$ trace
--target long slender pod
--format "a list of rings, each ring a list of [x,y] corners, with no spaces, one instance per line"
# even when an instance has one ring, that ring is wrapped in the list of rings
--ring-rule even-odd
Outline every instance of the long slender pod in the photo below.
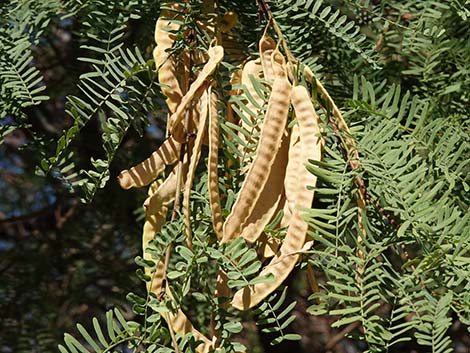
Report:
[[[252,211],[242,225],[241,236],[251,243],[256,241],[272,218],[276,210],[278,210],[278,205],[283,193],[285,173],[287,164],[289,140],[286,135],[282,140],[281,145],[273,163],[272,167],[269,172],[267,180]]]
[[[179,152],[182,145],[176,141],[172,137],[168,137],[151,156],[144,161],[128,170],[122,171],[118,177],[118,180],[122,188],[127,189],[134,187],[141,187],[147,185],[158,177],[162,173],[166,166],[176,163],[179,157]]]
[[[153,200],[150,206],[144,206],[146,210],[146,218],[143,229],[143,239],[142,243],[143,251],[143,258],[149,260],[153,260],[150,254],[145,251],[150,241],[154,239],[156,233],[160,231],[164,223],[165,223],[168,210],[168,205],[175,199],[176,185],[176,170],[173,170],[165,181],[158,186],[155,182],[149,189],[149,195],[148,200]],[[157,263],[157,268],[153,274],[148,273],[149,270],[146,267],[146,274],[151,276],[152,280],[148,285],[148,291],[156,294],[160,293],[164,274],[163,260]]]
[[[244,222],[251,213],[258,198],[265,185],[276,156],[280,146],[281,139],[285,129],[290,103],[290,95],[292,87],[289,81],[285,78],[276,78],[273,84],[271,95],[269,101],[265,119],[262,128],[261,136],[256,153],[255,158],[248,172],[232,210],[224,225],[224,236],[221,243],[227,242],[238,236],[241,232],[241,228]]]
[[[257,284],[252,286],[246,287],[236,292],[232,301],[232,306],[241,310],[245,310],[254,306],[261,302],[264,298],[274,291],[288,276],[301,256],[302,249],[306,240],[308,226],[302,217],[302,208],[310,208],[313,200],[313,191],[307,189],[307,186],[316,186],[316,177],[304,168],[299,172],[299,184],[297,190],[297,206],[291,219],[287,234],[277,254],[265,268],[261,271],[260,276],[266,275],[270,273],[274,275],[275,279],[273,282]],[[300,142],[302,146],[302,159],[305,163],[308,159],[321,160],[323,141],[320,135],[320,123],[319,118],[315,112],[312,102],[307,90],[302,86],[296,86],[292,92],[292,103],[299,123],[300,133]]]
[[[224,55],[223,47],[219,46],[215,46],[210,48],[208,52],[209,56],[209,60],[204,66],[195,81],[192,82],[188,91],[182,99],[175,112],[170,118],[168,123],[168,127],[169,131],[173,134],[175,128],[181,121],[184,116],[189,104],[195,96],[201,95],[204,89],[203,85],[211,74],[213,73],[217,66],[222,60]]]
[[[181,20],[181,15],[177,14],[182,10],[181,4],[170,3],[167,9],[162,10],[156,23],[155,32],[155,41],[158,45],[154,50],[153,54],[158,74],[158,79],[161,86],[162,93],[167,97],[166,102],[170,112],[174,112],[179,104],[183,96],[183,92],[178,81],[178,65],[174,57],[167,51],[175,44],[176,34],[180,27],[176,20]]]
[[[203,138],[205,134],[208,110],[208,99],[209,93],[207,89],[201,97],[200,101],[198,103],[199,107],[195,108],[200,111],[196,138],[194,144],[191,154],[188,170],[183,197],[183,209],[185,228],[187,239],[187,243],[190,248],[192,247],[192,235],[190,217],[190,198],[192,185],[193,183],[197,165],[200,157]]]
[[[208,166],[208,182],[209,200],[214,231],[218,239],[222,239],[223,233],[223,223],[219,190],[218,165],[219,133],[218,99],[217,92],[211,87],[209,87],[209,110],[208,114],[209,120],[209,143]]]
[[[281,223],[281,228],[288,225],[293,212],[295,208],[297,192],[296,191],[299,181],[298,179],[300,171],[302,167],[302,160],[299,127],[297,123],[292,126],[290,134],[290,140],[288,161],[286,171],[285,173],[284,186],[286,198],[286,202],[284,208],[284,214]]]

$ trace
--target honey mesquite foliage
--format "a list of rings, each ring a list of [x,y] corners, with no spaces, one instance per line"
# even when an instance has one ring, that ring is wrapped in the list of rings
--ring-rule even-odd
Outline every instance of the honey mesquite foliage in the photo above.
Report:
[[[468,1],[329,1],[325,0],[265,1],[226,0],[40,1],[16,0],[0,4],[0,131],[2,144],[16,131],[26,132],[35,155],[36,174],[58,181],[63,189],[88,203],[118,181],[124,189],[149,187],[138,220],[143,223],[143,237],[134,236],[143,252],[136,255],[137,277],[146,284],[146,295],[138,289],[126,296],[134,312],[122,314],[117,308],[66,335],[59,347],[61,353],[122,351],[171,352],[260,352],[246,333],[247,322],[256,322],[260,331],[270,334],[271,346],[300,340],[298,347],[308,347],[305,334],[294,321],[301,310],[311,321],[327,317],[333,329],[342,330],[366,352],[399,352],[408,347],[437,353],[458,352],[459,347],[449,334],[452,323],[470,326],[470,119],[470,6]],[[80,70],[67,66],[68,84],[59,93],[41,60],[45,43],[54,39],[52,27],[69,22]],[[61,96],[65,98],[63,132],[58,137],[35,129],[28,112]],[[83,133],[91,124],[96,130],[95,135],[100,151],[85,157],[77,147]],[[163,141],[153,154],[146,156],[145,137],[157,133]],[[297,310],[294,293],[308,304]],[[126,147],[124,141],[134,133],[136,143]],[[300,284],[296,286],[287,277],[294,276]],[[122,150],[135,150],[130,158]],[[320,344],[331,349],[331,341]]]

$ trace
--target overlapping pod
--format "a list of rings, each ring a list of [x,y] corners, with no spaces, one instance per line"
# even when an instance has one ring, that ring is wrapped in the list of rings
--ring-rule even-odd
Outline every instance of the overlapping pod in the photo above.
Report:
[[[179,157],[179,152],[182,144],[176,142],[171,136],[162,143],[162,144],[149,158],[132,168],[131,169],[122,171],[118,177],[118,180],[122,188],[127,189],[134,187],[141,187],[147,185],[158,177],[162,173],[166,166],[176,163]]]
[[[214,46],[209,49],[208,53],[209,55],[209,59],[199,74],[196,80],[192,82],[188,91],[182,99],[175,112],[170,118],[168,122],[168,126],[169,131],[173,134],[175,127],[180,123],[189,104],[195,96],[200,96],[203,92],[205,88],[203,85],[211,74],[213,73],[217,66],[222,60],[224,54],[223,47],[219,46]]]
[[[206,90],[201,97],[199,104],[200,113],[196,137],[192,151],[184,190],[183,201],[183,210],[185,226],[185,230],[189,247],[192,247],[192,235],[190,219],[190,200],[191,190],[197,165],[199,161],[203,138],[205,132],[208,110],[209,93],[207,89]]]
[[[166,9],[162,9],[159,17],[156,23],[155,32],[155,41],[158,45],[154,50],[153,54],[158,74],[158,79],[161,85],[162,93],[167,97],[166,101],[170,112],[174,112],[179,104],[183,96],[183,92],[178,81],[178,66],[174,58],[169,55],[168,51],[174,44],[176,37],[176,33],[181,26],[174,21],[182,17],[178,14],[182,9],[181,4],[169,3]]]
[[[279,251],[269,264],[261,271],[260,276],[266,275],[270,273],[274,275],[275,281],[268,283],[262,283],[247,287],[236,292],[232,301],[232,306],[241,310],[246,310],[258,304],[278,287],[287,277],[292,270],[299,259],[306,240],[308,225],[302,218],[302,212],[301,208],[310,208],[313,200],[313,191],[307,189],[307,186],[314,186],[316,183],[316,177],[304,168],[299,173],[299,184],[296,192],[297,196],[297,206],[292,216],[286,237],[283,242]],[[302,148],[302,159],[305,163],[308,159],[321,160],[322,147],[323,143],[320,134],[320,121],[315,111],[307,90],[302,86],[296,86],[292,92],[292,103],[299,123],[300,133],[300,141]]]
[[[224,225],[224,235],[222,243],[232,240],[240,234],[242,226],[252,211],[265,185],[276,156],[280,146],[281,139],[285,129],[290,103],[290,93],[292,88],[290,82],[285,78],[280,77],[275,79],[269,101],[265,119],[262,128],[260,140],[253,163],[251,165],[232,210]]]
[[[223,223],[218,181],[218,160],[219,138],[219,120],[217,103],[218,105],[218,97],[216,91],[209,87],[209,115],[208,113],[209,120],[209,143],[208,166],[208,184],[209,198],[213,227],[219,241],[223,235]]]

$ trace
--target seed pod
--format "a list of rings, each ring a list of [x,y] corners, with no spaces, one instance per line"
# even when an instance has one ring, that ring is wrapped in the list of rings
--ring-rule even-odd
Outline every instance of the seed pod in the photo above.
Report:
[[[289,141],[286,136],[282,141],[278,153],[276,154],[275,159],[264,187],[261,192],[258,199],[255,203],[253,210],[242,224],[242,231],[240,235],[241,236],[251,243],[256,241],[272,218],[274,214],[278,209],[278,205],[284,190],[284,180],[288,157],[288,149]]]
[[[149,205],[143,207],[146,209],[146,220],[143,229],[143,258],[149,260],[155,261],[150,254],[145,251],[150,241],[154,239],[156,233],[160,231],[164,223],[165,223],[168,210],[168,205],[175,199],[176,185],[176,173],[174,169],[173,171],[163,183],[153,183],[149,190],[149,196],[147,200],[152,200]],[[157,263],[157,268],[153,274],[149,273],[147,267],[145,270],[146,274],[152,277],[152,281],[148,285],[148,291],[158,295],[161,290],[162,282],[164,275],[164,265],[162,260]]]
[[[265,185],[275,158],[278,151],[287,120],[290,99],[291,85],[287,79],[283,78],[278,78],[273,82],[272,92],[269,101],[265,119],[262,128],[261,136],[256,153],[255,158],[250,168],[231,212],[224,225],[224,235],[222,243],[232,240],[241,233],[241,228],[245,221],[251,213],[258,198]]]
[[[286,200],[283,217],[281,221],[281,227],[287,226],[295,208],[296,200],[296,192],[299,181],[298,179],[299,173],[302,167],[302,160],[300,138],[300,134],[298,124],[294,124],[290,133],[290,142],[288,160],[284,182]]]
[[[271,58],[274,51],[276,47],[276,42],[270,37],[264,34],[259,43],[260,58],[263,69],[264,75],[265,80],[269,82],[273,82],[275,78],[275,75],[273,67]]]
[[[274,275],[275,281],[268,283],[262,283],[244,288],[236,292],[232,301],[232,306],[241,310],[245,310],[254,306],[261,302],[264,298],[274,291],[288,276],[301,256],[306,239],[308,225],[302,218],[302,210],[298,208],[310,208],[313,200],[313,191],[307,189],[307,186],[316,186],[316,177],[304,168],[299,172],[299,184],[297,190],[297,207],[294,211],[288,230],[286,237],[283,242],[279,251],[269,264],[261,271],[260,276],[266,275],[270,273]],[[305,163],[308,159],[321,160],[323,141],[320,135],[319,118],[315,111],[307,90],[302,86],[297,86],[292,91],[292,103],[299,123],[300,135],[300,140],[302,151],[302,159]]]
[[[223,233],[223,223],[218,181],[219,181],[218,174],[218,159],[219,137],[219,125],[218,106],[217,108],[218,101],[217,92],[210,87],[209,90],[209,143],[208,166],[208,184],[209,198],[213,227],[218,239],[221,240]]]
[[[170,118],[168,124],[168,128],[172,135],[176,126],[180,123],[189,104],[195,96],[200,96],[203,92],[205,88],[203,85],[206,81],[209,76],[213,73],[217,66],[222,60],[224,54],[223,47],[219,46],[215,46],[210,48],[208,52],[209,56],[209,60],[204,66],[202,70],[199,74],[197,78],[191,85],[188,91],[182,99],[181,102],[175,112]]]
[[[208,91],[206,90],[201,97],[200,101],[198,103],[200,107],[199,125],[197,129],[197,134],[191,154],[187,177],[183,197],[183,209],[185,228],[187,238],[187,242],[190,248],[192,247],[192,235],[190,217],[190,198],[192,185],[197,165],[199,161],[203,138],[205,132],[208,110]]]
[[[287,75],[287,68],[285,59],[277,47],[276,48],[272,53],[271,58],[271,65],[273,69],[274,78],[275,77],[286,77]]]
[[[162,144],[150,157],[141,163],[130,169],[122,171],[118,177],[118,180],[122,188],[127,189],[134,187],[141,187],[146,185],[153,181],[162,173],[166,166],[174,164],[178,159],[181,145],[171,137],[168,137]]]
[[[163,9],[156,23],[155,32],[155,41],[158,45],[154,50],[153,54],[158,74],[158,78],[162,92],[167,98],[166,102],[171,113],[174,112],[179,104],[183,95],[178,79],[178,69],[175,59],[167,52],[174,44],[176,37],[176,33],[181,26],[174,21],[181,19],[177,12],[182,10],[181,4],[170,3],[169,6],[173,9]]]

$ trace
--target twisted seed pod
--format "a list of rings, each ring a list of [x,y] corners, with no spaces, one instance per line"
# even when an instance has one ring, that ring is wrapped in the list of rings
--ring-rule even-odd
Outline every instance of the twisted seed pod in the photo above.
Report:
[[[299,128],[298,124],[294,124],[290,133],[290,141],[288,161],[284,182],[286,200],[283,217],[281,221],[281,227],[287,226],[295,208],[298,182],[299,171],[302,169],[302,160]]]
[[[190,200],[191,190],[197,165],[199,161],[203,138],[205,132],[208,110],[208,90],[206,90],[200,98],[198,110],[200,110],[199,122],[196,137],[192,151],[183,195],[183,209],[185,228],[187,238],[187,242],[190,248],[192,247],[192,237],[190,217]]]
[[[271,66],[273,70],[274,77],[286,77],[287,73],[287,69],[286,62],[284,57],[278,49],[277,47],[272,53],[271,56]]]
[[[269,82],[273,82],[275,78],[275,75],[273,67],[271,58],[274,51],[276,47],[276,42],[270,37],[264,34],[259,43],[260,58],[263,69],[264,76],[265,80]]]
[[[217,103],[218,105],[218,99],[216,91],[209,87],[209,149],[208,160],[208,184],[209,198],[213,227],[218,239],[221,240],[223,233],[223,223],[218,181],[219,181],[218,174],[218,159],[219,137],[219,120]]]
[[[224,235],[222,243],[232,240],[240,234],[242,226],[252,211],[265,185],[276,155],[278,151],[287,120],[290,98],[290,93],[292,88],[290,82],[284,78],[278,78],[273,82],[272,92],[269,101],[265,119],[262,128],[261,136],[256,153],[255,158],[248,172],[231,212],[224,225]]]
[[[118,180],[122,188],[127,189],[134,187],[141,187],[146,185],[153,181],[162,173],[166,166],[174,164],[178,159],[181,146],[180,143],[176,142],[171,136],[162,143],[162,144],[149,158],[132,168],[131,169],[122,171],[118,177]]]
[[[278,210],[278,205],[284,189],[284,180],[288,157],[288,150],[289,142],[287,137],[282,139],[281,145],[271,168],[266,182],[260,194],[258,199],[255,203],[253,210],[249,215],[247,219],[243,222],[241,236],[251,243],[256,241],[272,218],[276,210]]]
[[[163,9],[156,23],[155,32],[155,41],[157,45],[153,52],[153,54],[158,74],[158,80],[161,85],[162,93],[167,97],[166,102],[171,113],[174,112],[179,104],[183,95],[178,79],[178,67],[173,57],[167,52],[173,45],[176,38],[176,33],[181,26],[173,21],[181,18],[176,11],[181,11],[183,7],[179,4],[171,3],[168,5],[173,9]]]
[[[146,209],[146,221],[144,225],[143,236],[143,241],[144,259],[149,260],[153,260],[150,254],[145,251],[149,243],[161,229],[166,220],[166,215],[168,210],[168,206],[174,199],[177,185],[176,167],[167,179],[157,187],[157,183],[154,183],[149,189],[149,195],[152,195],[146,200],[153,200]],[[182,311],[179,310],[175,313],[162,313],[162,316],[176,333],[185,334],[190,332],[194,335],[195,339],[204,342],[195,349],[200,353],[207,353],[212,347],[212,342],[193,327],[190,321]],[[151,282],[147,284],[147,290],[157,295],[161,293],[163,279],[165,268],[163,261],[159,261],[153,274],[146,267],[145,272],[152,278]],[[171,293],[167,290],[168,295],[172,297]]]
[[[263,276],[269,273],[274,274],[275,280],[269,283],[263,283],[244,288],[236,292],[232,301],[232,306],[241,310],[245,310],[254,306],[261,302],[264,298],[274,291],[288,276],[301,256],[306,239],[308,225],[302,218],[302,210],[295,208],[286,237],[283,242],[279,251],[269,264],[261,271],[260,276]],[[300,135],[300,141],[302,148],[302,160],[306,162],[308,159],[321,160],[322,147],[323,142],[320,136],[319,118],[315,111],[307,90],[302,86],[296,86],[292,91],[292,103],[299,123]],[[304,168],[299,172],[299,184],[297,190],[297,207],[304,208],[310,208],[313,200],[313,191],[307,189],[307,185],[316,186],[316,177]]]
[[[164,204],[166,202],[170,203],[174,201],[178,182],[176,177],[177,173],[178,166],[175,166],[168,177],[163,184],[159,187],[158,192],[152,193],[144,202],[143,206],[145,210],[146,214],[152,215],[159,211],[159,210]],[[181,175],[181,183],[185,183],[186,179],[188,163],[186,154],[182,162]]]
[[[217,66],[222,60],[224,54],[223,47],[219,46],[215,46],[210,48],[208,52],[209,56],[209,60],[204,66],[202,70],[199,74],[197,78],[190,86],[189,90],[182,99],[181,102],[175,112],[170,118],[168,123],[168,127],[169,131],[173,134],[175,127],[180,123],[189,104],[195,96],[198,96],[202,94],[204,89],[203,85],[209,76],[213,73]]]
[[[177,180],[176,175],[176,170],[173,170],[166,180],[158,185],[157,183],[153,183],[149,190],[149,196],[147,200],[152,200],[151,205],[143,206],[146,210],[146,220],[143,229],[143,239],[142,243],[143,249],[143,258],[147,260],[153,260],[150,254],[145,251],[150,241],[154,239],[156,233],[160,231],[164,223],[165,223],[168,210],[168,205],[174,200],[175,196]],[[149,273],[147,267],[145,270],[146,274],[152,277],[152,281],[146,285],[148,285],[148,291],[158,295],[161,290],[162,282],[164,275],[164,265],[162,261],[158,261],[156,271],[152,274]]]

